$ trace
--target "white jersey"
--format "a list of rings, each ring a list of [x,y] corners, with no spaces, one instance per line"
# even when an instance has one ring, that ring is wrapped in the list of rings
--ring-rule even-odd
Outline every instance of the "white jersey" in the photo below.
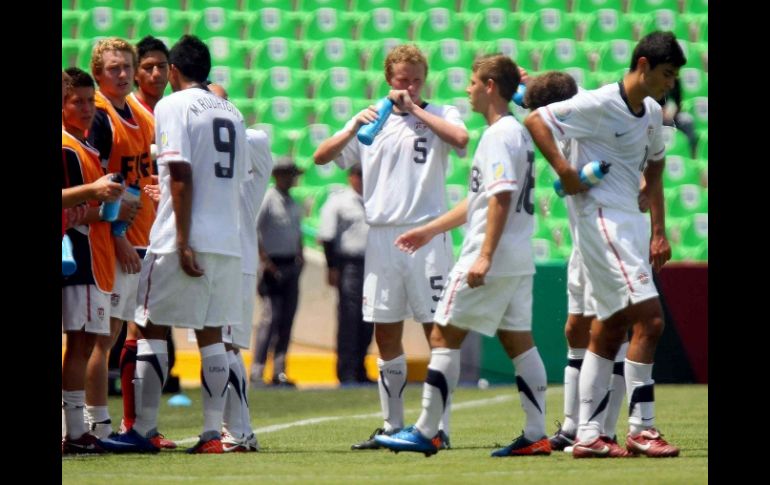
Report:
[[[336,160],[337,165],[347,168],[358,162],[362,163],[363,193],[367,223],[372,226],[416,224],[428,222],[446,212],[445,183],[449,152],[453,147],[444,141],[414,115],[392,112],[371,146],[364,145],[355,138],[346,145]],[[425,111],[442,118],[452,124],[464,127],[459,111],[453,106],[436,106],[427,104],[422,107]],[[348,129],[355,121],[351,120],[347,125]],[[464,150],[458,150],[459,155],[464,155]]]
[[[239,230],[239,199],[241,183],[249,178],[246,136],[241,113],[233,104],[203,89],[191,88],[176,92],[161,99],[155,109],[158,156],[157,161],[161,194],[156,219],[151,229],[149,250],[158,255],[176,252],[176,224],[170,191],[169,162],[180,162],[191,164],[193,190],[189,244],[195,251],[241,257],[241,248]]]
[[[260,130],[246,129],[246,134],[249,147],[249,165],[248,170],[253,177],[241,184],[240,197],[242,264],[242,273],[256,276],[258,267],[258,251],[257,222],[258,212],[268,186],[274,163],[271,155],[269,139],[266,133]]]
[[[584,165],[594,160],[603,160],[613,165],[610,170],[600,183],[585,193],[574,196],[576,208],[580,210],[590,203],[632,212],[638,212],[638,195],[642,173],[648,161],[658,161],[664,158],[665,147],[662,135],[662,109],[654,99],[648,97],[643,100],[644,109],[640,115],[634,114],[629,107],[622,83],[615,83],[593,90],[582,92],[567,100],[551,104],[539,109],[540,115],[558,139],[573,138],[577,140],[576,168],[580,170]]]
[[[368,226],[365,221],[365,211],[362,197],[350,186],[338,192],[331,194],[321,209],[317,238],[322,241],[333,241],[335,250],[340,256],[349,257],[363,257],[366,249]]]
[[[534,229],[534,206],[532,202],[534,152],[530,135],[512,115],[502,117],[483,132],[473,160],[468,199],[468,225],[460,256],[455,268],[466,272],[477,259],[485,238],[489,200],[491,196],[503,192],[512,192],[512,200],[503,231],[493,257],[489,275],[502,276],[531,275],[535,272],[531,240]]]

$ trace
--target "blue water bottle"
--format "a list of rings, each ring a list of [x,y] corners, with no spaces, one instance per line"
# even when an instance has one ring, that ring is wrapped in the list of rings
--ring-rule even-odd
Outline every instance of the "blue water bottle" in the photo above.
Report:
[[[580,181],[587,186],[592,187],[599,183],[609,171],[611,164],[604,161],[592,161],[585,165],[579,173]],[[567,194],[563,191],[561,180],[557,179],[553,185],[555,191],[559,197],[563,197]]]
[[[140,188],[136,185],[131,185],[126,188],[122,197],[123,200],[134,203],[140,201]],[[112,234],[118,237],[124,236],[129,226],[129,221],[115,220],[117,221],[112,222],[111,227]]]
[[[512,99],[514,103],[523,108],[527,108],[524,105],[524,98],[526,91],[526,84],[520,83],[517,90],[514,94]]]
[[[74,259],[72,243],[69,237],[65,234],[62,239],[62,275],[67,276],[71,275],[76,271],[77,267],[76,261]]]
[[[388,98],[386,97],[381,99],[376,103],[375,108],[378,114],[378,119],[371,123],[366,124],[360,127],[357,133],[357,137],[360,142],[368,146],[372,144],[375,137],[380,131],[390,115],[393,107],[393,102]]]
[[[103,202],[100,207],[99,215],[101,220],[104,221],[111,222],[116,220],[119,214],[121,201],[120,198],[112,202]],[[111,176],[111,181],[117,183],[123,183],[124,179],[120,173],[116,173]]]

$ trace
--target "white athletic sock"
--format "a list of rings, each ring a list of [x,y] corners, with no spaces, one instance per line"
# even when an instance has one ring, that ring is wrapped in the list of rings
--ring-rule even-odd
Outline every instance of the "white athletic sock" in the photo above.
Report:
[[[241,420],[246,437],[250,436],[253,432],[251,422],[248,398],[246,378],[246,371],[241,351],[239,353],[235,355],[237,363],[241,370],[241,374],[242,378],[241,387],[242,402],[241,407]]]
[[[407,370],[405,355],[402,354],[391,360],[385,361],[379,358],[377,360],[379,375],[378,383],[380,398],[384,421],[383,427],[387,431],[403,428],[404,424],[404,410],[402,393],[406,384]]]
[[[654,381],[652,378],[652,372],[653,364],[636,363],[625,358],[625,368],[626,386],[629,398],[629,422],[631,435],[635,435],[646,429],[653,428],[655,423],[654,406]]]
[[[89,426],[98,423],[102,423],[110,421],[110,417],[109,413],[108,406],[92,406],[86,405],[85,412],[86,420]]]
[[[79,438],[88,431],[84,415],[85,399],[85,390],[76,390],[68,391],[62,390],[62,407],[64,412],[64,416],[66,435],[67,439],[75,440]]]
[[[585,443],[593,440],[602,434],[609,397],[609,388],[613,365],[613,361],[599,356],[591,351],[587,351],[582,365],[579,383],[580,405],[580,418],[577,437],[578,441]]]
[[[201,388],[204,416],[203,432],[202,436],[206,433],[219,435],[220,428],[222,424],[225,402],[225,394],[227,390],[229,371],[228,361],[224,345],[220,342],[200,348],[202,367],[202,384]]]
[[[237,438],[242,438],[244,433],[241,408],[243,404],[243,398],[241,388],[242,375],[241,374],[241,368],[238,364],[238,360],[234,352],[231,350],[226,352],[229,369],[228,380],[223,417],[223,425],[231,435]]]
[[[582,365],[586,350],[585,348],[576,348],[568,347],[568,364],[564,370],[564,422],[561,428],[566,433],[575,434],[577,430],[579,418],[579,382],[580,370]]]
[[[148,432],[156,428],[162,389],[168,374],[168,353],[166,340],[152,339],[154,340],[141,339],[137,340],[137,359],[134,378],[135,406],[136,419],[133,428],[144,437]]]
[[[536,346],[512,359],[516,374],[516,381],[522,407],[526,416],[526,424],[524,430],[524,437],[531,441],[536,441],[546,436],[545,421],[546,404],[545,400],[547,381],[545,368]]]
[[[613,372],[610,387],[610,396],[604,426],[604,433],[610,437],[616,436],[616,432],[617,422],[626,392],[624,372],[624,363],[628,348],[629,343],[625,342],[621,346],[615,358],[613,366]]]
[[[450,398],[457,385],[460,371],[460,349],[436,348],[431,351],[431,358],[428,367],[428,373],[423,387],[422,404],[422,412],[416,423],[416,427],[423,436],[430,439],[437,434],[442,417],[449,414]],[[444,427],[444,432],[448,434],[448,430]]]

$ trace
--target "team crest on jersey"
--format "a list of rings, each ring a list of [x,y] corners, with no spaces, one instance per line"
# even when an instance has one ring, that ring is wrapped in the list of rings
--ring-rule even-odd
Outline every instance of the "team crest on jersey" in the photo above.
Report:
[[[502,162],[498,161],[497,161],[492,164],[494,179],[498,180],[504,177],[505,173],[505,168]]]
[[[570,117],[572,113],[572,109],[566,106],[562,106],[554,109],[553,114],[559,122],[563,122]]]
[[[419,120],[415,122],[415,124],[414,128],[416,132],[420,133],[424,132],[427,128],[427,126],[423,121]]]
[[[653,140],[652,139],[654,132],[654,127],[651,125],[649,125],[647,129],[647,135],[649,140]]]
[[[639,274],[637,278],[640,283],[644,285],[646,285],[649,283],[650,279],[649,275],[645,272],[643,272]]]
[[[168,143],[168,136],[166,132],[162,132],[161,135],[161,147],[166,147]]]

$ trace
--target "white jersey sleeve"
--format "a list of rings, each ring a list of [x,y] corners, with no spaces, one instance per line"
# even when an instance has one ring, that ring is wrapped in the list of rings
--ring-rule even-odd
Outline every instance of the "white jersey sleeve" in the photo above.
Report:
[[[241,184],[241,234],[242,256],[242,273],[256,275],[258,266],[257,216],[269,182],[274,162],[271,155],[269,138],[265,132],[247,128],[246,133],[249,150],[249,164],[248,168],[252,178]]]
[[[603,115],[603,111],[600,99],[593,95],[591,91],[582,91],[569,99],[550,104],[538,109],[539,114],[549,127],[558,141],[570,138],[578,139],[591,136],[595,133]]]
[[[361,154],[360,143],[355,135],[345,146],[339,156],[335,159],[335,163],[342,169],[347,169],[356,163],[361,162]],[[354,124],[356,120],[350,119],[343,129],[334,134],[335,136],[343,132],[349,131]]]
[[[320,214],[320,222],[317,236],[320,241],[332,241],[335,239],[337,231],[338,205],[339,196],[335,194],[330,195],[330,196],[322,207]]]

